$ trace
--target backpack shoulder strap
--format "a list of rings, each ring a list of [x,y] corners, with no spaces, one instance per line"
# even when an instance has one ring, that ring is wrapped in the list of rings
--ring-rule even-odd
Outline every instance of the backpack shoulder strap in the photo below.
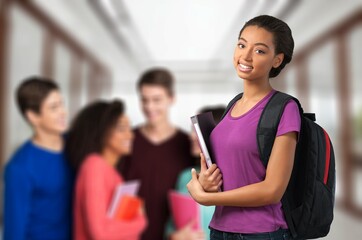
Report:
[[[266,167],[268,163],[271,152],[275,138],[279,123],[285,107],[289,100],[294,100],[297,104],[299,108],[302,117],[303,114],[303,110],[299,101],[299,100],[292,96],[282,92],[277,91],[271,98],[265,107],[262,113],[258,124],[257,131],[257,141],[259,153],[264,166]],[[239,93],[229,102],[221,118],[222,119],[224,118],[230,109],[238,100],[242,98],[243,93]]]
[[[234,97],[228,104],[220,120],[222,120],[230,109],[238,100],[242,98],[243,94],[244,93],[240,93]]]
[[[303,110],[298,100],[290,95],[277,91],[271,98],[265,107],[260,117],[257,129],[257,141],[259,153],[264,166],[267,166],[272,149],[276,135],[279,123],[283,113],[285,107],[289,100],[294,100],[297,104],[299,108],[302,117]]]

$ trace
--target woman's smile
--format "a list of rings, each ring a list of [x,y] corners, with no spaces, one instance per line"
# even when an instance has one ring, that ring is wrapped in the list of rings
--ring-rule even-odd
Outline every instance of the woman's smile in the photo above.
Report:
[[[251,66],[246,65],[239,63],[238,65],[238,69],[242,72],[243,72],[247,73],[252,71],[253,69],[253,67]]]

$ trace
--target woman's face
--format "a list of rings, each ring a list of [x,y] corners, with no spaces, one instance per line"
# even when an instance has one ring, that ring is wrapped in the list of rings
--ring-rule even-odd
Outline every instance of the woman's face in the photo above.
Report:
[[[142,110],[146,118],[148,123],[156,124],[168,118],[169,110],[173,103],[174,99],[168,92],[164,87],[156,85],[150,85],[144,84],[140,89]]]
[[[110,148],[115,152],[120,155],[120,156],[129,154],[132,150],[133,134],[129,121],[128,117],[123,114],[118,119],[116,125],[111,129],[108,139],[107,137],[106,147]]]
[[[249,26],[244,29],[239,38],[234,54],[234,66],[236,70],[239,77],[245,80],[256,81],[261,81],[269,79],[269,73],[272,67],[276,68],[281,64],[284,57],[282,53],[275,55],[275,47],[273,41],[273,34],[263,28],[256,26]]]

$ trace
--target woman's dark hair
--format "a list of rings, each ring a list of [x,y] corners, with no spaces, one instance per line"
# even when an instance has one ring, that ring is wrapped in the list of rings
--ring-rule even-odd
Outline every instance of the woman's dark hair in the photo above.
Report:
[[[120,116],[124,114],[124,105],[122,101],[118,100],[114,100],[113,102],[99,101],[91,103],[82,109],[73,120],[66,138],[65,152],[68,159],[74,169],[78,170],[82,163],[89,154],[94,153],[101,153],[105,145],[107,139],[111,131],[115,126]]]
[[[16,98],[19,109],[22,115],[26,118],[26,111],[30,110],[38,114],[40,113],[40,109],[43,102],[49,94],[50,92],[59,90],[58,86],[55,82],[50,79],[45,78],[36,76],[32,76],[24,80],[18,87],[16,91]]]
[[[143,73],[137,84],[137,87],[139,91],[143,85],[154,85],[163,87],[171,97],[172,96],[174,95],[174,79],[171,73],[167,70],[163,68],[152,68]]]
[[[265,29],[273,34],[273,42],[275,46],[275,54],[283,53],[284,57],[283,61],[280,66],[276,68],[272,68],[269,73],[269,77],[272,78],[278,76],[281,71],[292,59],[293,52],[294,48],[294,42],[291,30],[287,24],[283,21],[277,18],[270,16],[266,15],[262,15],[254,18],[246,22],[239,34],[239,39],[245,27],[252,26],[256,26]]]

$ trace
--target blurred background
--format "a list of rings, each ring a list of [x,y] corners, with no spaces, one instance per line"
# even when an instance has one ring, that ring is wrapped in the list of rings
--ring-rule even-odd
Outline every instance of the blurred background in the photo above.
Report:
[[[135,83],[143,71],[154,66],[163,66],[172,71],[176,80],[176,102],[171,115],[172,121],[185,130],[190,131],[190,116],[204,105],[225,104],[235,95],[242,91],[242,80],[238,78],[232,64],[233,52],[239,32],[245,22],[256,15],[265,14],[273,15],[286,21],[292,29],[295,42],[295,54],[293,60],[279,77],[270,81],[276,89],[285,91],[298,97],[307,112],[316,112],[317,122],[327,130],[333,142],[336,156],[337,180],[335,217],[330,234],[324,239],[362,239],[362,44],[362,0],[227,0],[76,0],[0,0],[0,189],[2,193],[3,179],[3,168],[10,155],[32,132],[18,112],[14,99],[14,90],[21,80],[31,75],[40,75],[53,78],[59,84],[64,95],[71,117],[88,102],[98,98],[121,98],[127,103],[127,112],[134,126],[141,123],[143,119],[139,106]]]

